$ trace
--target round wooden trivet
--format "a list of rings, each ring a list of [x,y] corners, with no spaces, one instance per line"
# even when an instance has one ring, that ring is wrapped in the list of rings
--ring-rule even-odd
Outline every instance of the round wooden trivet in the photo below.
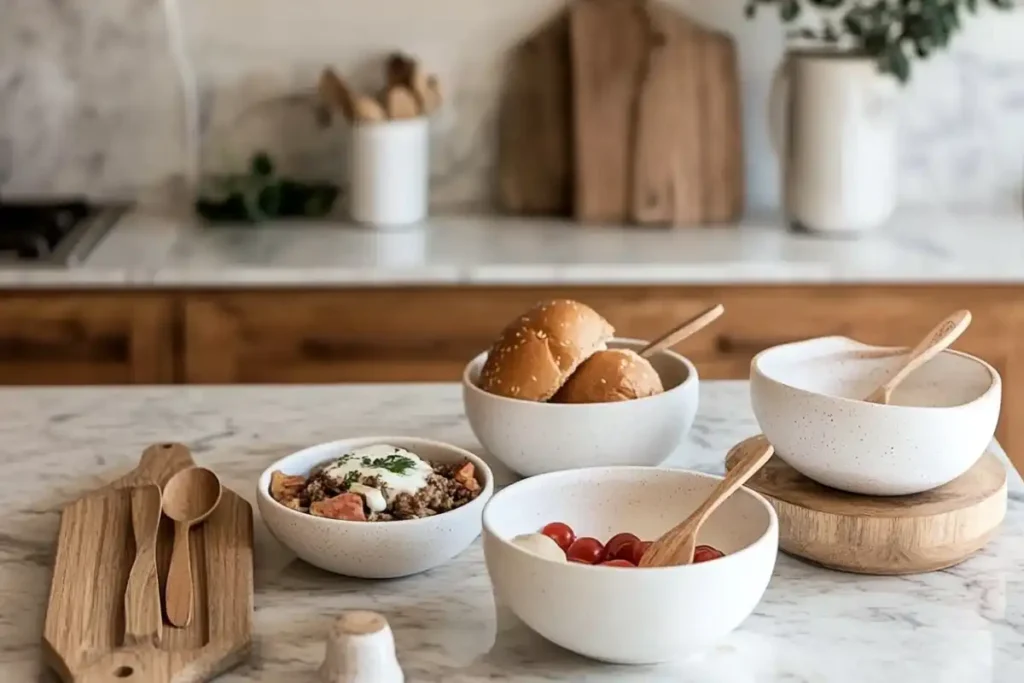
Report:
[[[928,492],[908,496],[880,497],[857,495],[825,487],[804,476],[775,455],[746,485],[767,497],[775,507],[779,518],[780,548],[785,552],[835,570],[876,575],[914,574],[942,569],[959,563],[984,546],[1003,521],[1007,504],[1005,466],[994,454],[986,453],[968,472],[948,484]],[[729,451],[725,469],[731,469],[741,443]]]

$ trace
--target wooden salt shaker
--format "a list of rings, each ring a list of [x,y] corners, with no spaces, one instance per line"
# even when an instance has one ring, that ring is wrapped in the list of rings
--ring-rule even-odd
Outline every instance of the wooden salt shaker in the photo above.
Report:
[[[325,658],[320,670],[320,677],[323,683],[404,683],[404,675],[397,661],[392,631],[386,619],[378,613],[366,611],[350,611],[341,615],[331,627],[326,640]]]

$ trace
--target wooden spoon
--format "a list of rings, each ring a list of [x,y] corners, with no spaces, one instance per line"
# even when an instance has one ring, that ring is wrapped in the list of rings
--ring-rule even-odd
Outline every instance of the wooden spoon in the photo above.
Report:
[[[774,449],[763,436],[756,439],[752,439],[743,446],[746,450],[740,454],[735,466],[714,489],[710,495],[687,519],[664,534],[651,545],[644,554],[638,566],[643,567],[674,566],[693,563],[699,530],[703,524],[722,503],[752,477],[774,455]]]
[[[658,352],[670,348],[704,328],[724,313],[724,307],[720,303],[689,320],[682,323],[650,343],[639,352],[640,356],[648,358]]]
[[[174,539],[170,566],[167,577],[165,599],[168,619],[174,626],[185,627],[190,623],[193,615],[193,586],[189,542],[189,533],[191,528],[201,523],[213,513],[221,499],[222,487],[216,474],[206,468],[192,467],[178,472],[165,484],[162,503],[164,514],[174,522]]]
[[[864,399],[868,402],[883,404],[888,404],[895,388],[907,378],[910,374],[949,347],[970,325],[972,317],[968,310],[960,310],[945,319],[929,332],[927,336],[911,351],[903,365],[894,375]]]
[[[131,491],[131,509],[136,555],[129,574],[124,598],[125,610],[125,622],[124,645],[150,644],[155,646],[160,643],[163,622],[156,559],[156,544],[161,512],[161,492],[158,485],[151,483],[135,487]]]

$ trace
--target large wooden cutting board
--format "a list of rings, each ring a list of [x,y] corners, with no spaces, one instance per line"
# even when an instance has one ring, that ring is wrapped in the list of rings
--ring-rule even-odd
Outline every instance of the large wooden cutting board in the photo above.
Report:
[[[139,483],[155,482],[162,487],[173,474],[195,464],[188,450],[180,444],[161,444],[146,449],[135,471],[69,505],[62,513],[56,557],[43,637],[44,660],[65,683],[196,683],[208,681],[247,657],[252,639],[253,583],[253,522],[250,504],[225,487],[220,505],[206,522],[191,531],[192,563],[196,600],[193,620],[187,628],[174,628],[165,621],[159,648],[148,644],[124,647],[124,593],[134,556],[130,488]],[[161,597],[171,554],[173,527],[165,517],[161,522],[157,547]]]
[[[513,50],[499,112],[498,187],[501,207],[511,213],[570,216],[572,203],[571,86],[568,12],[562,12],[530,36]]]
[[[740,100],[735,45],[729,37],[704,28],[666,5],[646,0],[577,0],[570,6],[570,39],[572,60],[574,173],[575,177],[574,212],[579,221],[676,225],[705,224],[735,220],[742,214],[744,189]]]

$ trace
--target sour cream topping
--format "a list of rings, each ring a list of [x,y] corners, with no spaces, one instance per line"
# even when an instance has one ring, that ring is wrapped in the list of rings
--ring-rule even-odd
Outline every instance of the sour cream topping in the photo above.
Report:
[[[383,511],[394,497],[401,493],[413,494],[425,487],[429,477],[433,472],[432,466],[415,454],[403,448],[387,444],[377,444],[354,449],[337,458],[323,469],[325,475],[339,482],[348,482],[350,491],[362,495],[371,511]],[[376,477],[386,486],[386,494],[375,488],[367,486],[361,482],[371,477]]]

